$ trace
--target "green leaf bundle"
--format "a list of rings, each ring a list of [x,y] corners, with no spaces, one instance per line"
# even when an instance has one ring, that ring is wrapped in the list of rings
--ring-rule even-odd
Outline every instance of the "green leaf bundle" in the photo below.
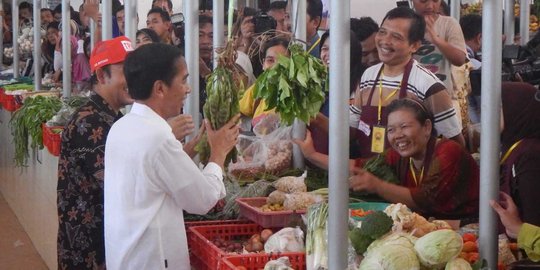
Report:
[[[273,109],[280,114],[281,121],[287,125],[291,125],[296,117],[306,123],[316,116],[325,100],[325,93],[326,89],[324,87],[327,76],[327,70],[320,60],[312,56],[308,53],[298,44],[294,44],[290,46],[291,55],[290,58],[279,56],[277,64],[264,72],[258,77],[254,91],[254,97],[264,99],[268,109]]]

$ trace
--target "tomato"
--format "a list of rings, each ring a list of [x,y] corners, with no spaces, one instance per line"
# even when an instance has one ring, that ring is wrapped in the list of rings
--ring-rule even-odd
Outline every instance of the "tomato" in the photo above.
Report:
[[[476,252],[478,251],[478,247],[476,242],[470,241],[466,241],[468,242],[464,242],[462,250],[464,252]]]
[[[350,211],[350,215],[353,217],[363,217],[372,213],[373,211],[374,210],[369,210],[365,211],[362,209],[351,209]]]
[[[476,242],[477,238],[475,234],[471,233],[464,233],[462,236],[463,242],[467,242],[469,241]]]

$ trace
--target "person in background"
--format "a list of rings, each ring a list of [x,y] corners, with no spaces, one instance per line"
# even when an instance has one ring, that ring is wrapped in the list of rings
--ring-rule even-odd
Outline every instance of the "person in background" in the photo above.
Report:
[[[119,31],[119,35],[124,35],[125,33],[125,13],[124,6],[122,5],[116,10],[115,15],[115,16]]]
[[[136,48],[138,48],[143,45],[152,43],[156,43],[160,42],[160,40],[157,34],[152,29],[146,28],[145,28],[138,30],[136,33]]]
[[[55,48],[57,43],[60,39],[58,27],[58,23],[53,21],[53,22],[47,24],[46,33],[46,38],[42,44],[43,65],[42,72],[43,76],[49,73],[54,73],[54,60]]]
[[[362,17],[359,19],[355,18],[351,18],[350,25],[351,23],[351,29],[355,34],[360,43],[362,50],[362,62],[366,68],[374,65],[380,63],[380,61],[377,49],[375,42],[375,37],[379,29],[379,27],[375,21],[370,17]]]
[[[426,32],[421,46],[414,55],[414,58],[423,66],[435,74],[444,84],[452,99],[454,107],[461,117],[457,119],[461,121],[464,120],[468,121],[468,115],[462,114],[462,106],[466,101],[465,97],[467,93],[463,87],[463,81],[467,76],[460,76],[457,86],[453,81],[451,65],[460,67],[467,62],[466,47],[462,31],[458,21],[451,17],[441,15],[441,2],[444,0],[412,0],[414,9],[419,15],[423,16],[426,22]]]
[[[184,34],[182,29],[178,27],[177,27],[173,24],[171,24],[170,32],[172,41],[175,46],[178,46],[183,49],[184,43],[183,45]],[[173,4],[171,0],[153,0],[152,4],[152,8],[160,8],[164,10],[171,16],[173,15]]]
[[[320,38],[318,34],[318,30],[322,21],[323,5],[321,0],[307,0],[306,32],[307,50],[315,57],[320,58],[320,51],[319,46]]]
[[[171,22],[169,14],[164,10],[160,8],[152,8],[147,15],[147,19],[146,23],[147,27],[155,31],[159,37],[161,42],[163,43],[172,45],[171,33],[170,32],[171,26]]]
[[[290,25],[286,25],[286,19],[289,15],[286,10],[287,5],[287,1],[275,1],[270,4],[270,8],[268,12],[268,15],[272,16],[276,21],[277,25],[275,30],[285,32],[290,32]]]
[[[252,118],[252,126],[254,126],[266,116],[267,114],[274,113],[274,110],[267,111],[265,101],[260,99],[255,99],[253,92],[256,86],[255,83],[245,91],[239,102],[239,108],[242,115]],[[275,37],[265,42],[263,45],[262,51],[265,55],[263,65],[263,70],[266,70],[272,67],[277,63],[279,56],[284,56],[289,57],[290,53],[288,49],[290,40],[284,37]]]
[[[104,199],[103,195],[104,177],[104,164],[105,142],[112,124],[122,116],[120,108],[133,102],[127,91],[123,71],[123,64],[125,56],[133,50],[130,41],[124,37],[119,37],[114,39],[98,43],[93,51],[90,59],[92,71],[97,81],[94,92],[87,103],[82,106],[74,113],[62,132],[62,144],[58,168],[57,202],[59,227],[58,232],[58,261],[59,269],[105,269],[104,216]]]
[[[414,99],[405,98],[392,101],[388,107],[387,134],[391,147],[384,154],[385,161],[394,171],[400,182],[399,184],[389,183],[360,168],[355,168],[349,180],[351,188],[356,191],[363,191],[376,194],[392,203],[402,203],[426,217],[433,217],[437,219],[457,219],[470,221],[478,217],[479,205],[479,168],[476,162],[468,152],[460,145],[454,141],[446,139],[438,139],[433,125],[434,119],[430,111],[426,109],[422,103]]]
[[[538,91],[532,84],[517,82],[503,82],[501,86],[502,113],[501,150],[500,174],[501,178],[501,190],[510,194],[518,206],[520,218],[526,222],[540,227],[540,212],[537,208],[540,204],[540,182],[537,178],[540,174],[540,102],[538,98]]]
[[[386,131],[387,106],[392,100],[410,97],[418,98],[435,118],[433,125],[437,131],[445,137],[452,139],[463,145],[464,141],[459,122],[448,93],[441,81],[412,58],[412,54],[419,48],[425,29],[425,23],[421,16],[408,8],[401,7],[393,9],[387,13],[376,37],[376,43],[380,58],[382,62],[369,68],[363,73],[360,84],[355,94],[354,103],[350,107],[350,126],[357,129],[352,139],[357,146],[357,157],[364,159],[369,158],[390,146],[383,135]],[[307,160],[319,167],[328,168],[328,155],[316,152],[309,131],[304,142],[297,142]],[[354,160],[350,160],[350,166],[354,166]],[[377,141],[377,145],[373,146],[373,141]],[[373,134],[378,131],[377,135]]]
[[[510,237],[517,240],[518,247],[524,250],[531,261],[536,262],[540,262],[540,226],[524,222],[520,218],[518,208],[512,199],[512,197],[501,191],[499,202],[492,200],[490,202],[491,207],[496,211],[500,219],[506,230],[506,234]]]
[[[481,52],[482,44],[482,17],[477,14],[468,14],[460,18],[460,25],[464,35],[468,59],[469,59],[471,68],[470,75],[471,92],[468,98],[469,111],[469,117],[472,123],[480,123],[480,112],[481,90],[480,79],[481,81],[481,68],[482,64],[480,60],[477,59],[477,53]]]
[[[41,23],[42,27],[46,29],[48,24],[52,23],[54,20],[53,12],[51,9],[47,8],[42,8],[40,11],[41,19]]]
[[[173,4],[171,0],[153,0],[152,3],[152,8],[160,8],[164,10],[171,16],[173,15]]]
[[[190,269],[189,257],[182,209],[195,214],[204,214],[215,205],[218,200],[224,197],[226,191],[223,182],[223,166],[227,154],[237,143],[239,131],[237,123],[239,116],[235,116],[219,130],[213,130],[209,122],[205,121],[204,125],[211,150],[209,162],[202,171],[197,167],[165,120],[180,115],[185,101],[190,90],[187,80],[188,75],[187,66],[179,48],[161,43],[153,43],[140,47],[128,56],[125,63],[124,70],[130,95],[135,101],[129,113],[114,124],[108,135],[105,150],[105,228],[105,236],[107,269],[112,270],[135,269]]]
[[[32,4],[31,4],[27,2],[23,2],[19,4],[19,17],[21,21],[21,22],[26,21],[30,22],[31,21],[32,21],[33,11]]]

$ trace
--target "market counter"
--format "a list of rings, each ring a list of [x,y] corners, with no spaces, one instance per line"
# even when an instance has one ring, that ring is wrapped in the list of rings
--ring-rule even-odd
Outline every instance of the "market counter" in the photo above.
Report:
[[[9,123],[12,114],[0,108],[0,191],[24,228],[36,249],[45,262],[49,269],[57,269],[57,250],[56,241],[58,226],[56,203],[56,191],[58,158],[50,154],[47,149],[39,150],[30,154],[27,168],[16,168],[13,161],[14,149]]]

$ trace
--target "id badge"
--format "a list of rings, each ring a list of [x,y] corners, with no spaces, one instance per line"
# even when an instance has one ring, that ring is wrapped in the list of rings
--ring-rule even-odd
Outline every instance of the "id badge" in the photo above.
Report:
[[[362,132],[367,136],[368,136],[368,138],[371,133],[371,127],[367,124],[364,121],[360,120],[358,125],[358,129]]]
[[[373,126],[372,138],[372,142],[371,151],[374,153],[383,153],[385,149],[385,137],[386,129],[384,126],[376,125],[377,126]]]

